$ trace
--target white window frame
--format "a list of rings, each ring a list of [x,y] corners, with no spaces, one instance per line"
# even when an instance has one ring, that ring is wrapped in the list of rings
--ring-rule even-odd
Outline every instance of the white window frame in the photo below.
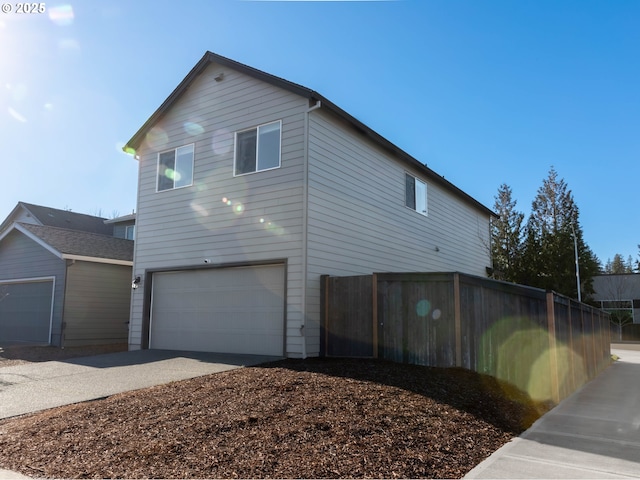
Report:
[[[193,185],[195,162],[195,143],[184,145],[179,147],[162,151],[157,153],[156,176],[156,191],[157,193],[161,192],[172,191],[177,189],[189,187]],[[191,149],[191,175],[190,182],[187,184],[176,186],[176,180],[173,178],[173,186],[170,188],[160,189],[160,161],[161,155],[170,152],[174,152],[174,162],[177,162],[180,150],[184,151],[188,149]]]
[[[125,239],[134,240],[135,236],[135,225],[129,225],[125,226]],[[131,232],[131,238],[129,238],[129,232]]]
[[[417,177],[409,172],[405,172],[405,207],[410,209],[424,216],[428,216],[428,190],[427,183]],[[413,202],[415,206],[407,205],[407,181],[409,176],[414,180],[413,194],[414,194]],[[422,194],[419,192],[425,192]]]
[[[234,151],[233,174],[234,177],[243,176],[276,169],[281,168],[282,156],[282,120],[279,120],[270,122],[255,126],[247,129],[239,130],[234,133]],[[260,143],[260,129],[266,127],[274,125],[274,124],[278,124],[278,162],[277,166],[267,168],[259,169],[258,163]],[[256,156],[255,169],[256,170],[242,173],[237,173],[238,138],[238,134],[250,131],[252,130],[256,130]]]

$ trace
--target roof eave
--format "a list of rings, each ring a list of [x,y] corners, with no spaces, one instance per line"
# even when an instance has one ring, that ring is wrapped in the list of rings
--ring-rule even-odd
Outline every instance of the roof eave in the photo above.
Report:
[[[317,92],[300,85],[211,52],[207,51],[169,96],[125,145],[123,151],[137,150],[147,133],[162,117],[165,113],[186,91],[194,79],[211,63],[215,63],[232,68],[258,79],[282,88],[308,99],[321,102],[321,106],[326,108],[344,120],[373,141],[392,153],[398,156],[423,173],[426,177],[448,190],[454,193],[471,205],[491,217],[498,218],[497,214],[413,157]]]
[[[88,262],[108,264],[114,265],[133,266],[133,261],[125,260],[112,259],[108,258],[96,257],[87,256],[71,254],[62,254],[62,258],[66,260],[83,261]]]

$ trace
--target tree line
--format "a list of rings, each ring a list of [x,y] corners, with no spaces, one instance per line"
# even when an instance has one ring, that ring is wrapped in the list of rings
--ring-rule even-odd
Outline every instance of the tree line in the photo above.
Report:
[[[554,291],[570,297],[587,299],[593,292],[592,277],[608,269],[613,273],[618,271],[620,258],[615,257],[603,269],[599,260],[584,240],[579,218],[579,209],[567,184],[552,166],[547,176],[538,190],[531,207],[531,211],[526,221],[524,213],[518,210],[511,188],[505,184],[501,185],[495,198],[494,211],[500,216],[491,223],[491,246],[494,268],[492,276],[499,279]],[[625,269],[633,267],[632,260],[622,261]],[[576,267],[576,256],[579,269],[580,291],[578,295],[578,279]],[[635,268],[640,268],[640,264],[636,262]]]

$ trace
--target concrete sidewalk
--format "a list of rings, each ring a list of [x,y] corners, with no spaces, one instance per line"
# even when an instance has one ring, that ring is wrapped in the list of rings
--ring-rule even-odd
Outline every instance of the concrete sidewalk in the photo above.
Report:
[[[637,345],[621,345],[612,345],[612,353],[618,355],[620,359],[537,421],[530,429],[497,451],[465,476],[470,479],[502,478],[555,479],[602,478],[638,478],[640,474],[640,352]]]

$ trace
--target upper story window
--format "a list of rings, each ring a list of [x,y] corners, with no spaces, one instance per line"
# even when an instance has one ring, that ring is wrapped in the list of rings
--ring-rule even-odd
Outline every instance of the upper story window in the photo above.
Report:
[[[194,145],[192,144],[167,151],[158,153],[157,191],[163,191],[192,185],[193,181]]]
[[[134,240],[135,229],[135,225],[129,225],[125,227],[125,239],[132,240]]]
[[[235,133],[235,152],[234,175],[240,175],[272,169],[280,167],[281,158],[281,121],[278,121]]]
[[[428,214],[427,205],[427,185],[419,179],[407,173],[406,176],[405,205],[421,214],[426,215]]]

